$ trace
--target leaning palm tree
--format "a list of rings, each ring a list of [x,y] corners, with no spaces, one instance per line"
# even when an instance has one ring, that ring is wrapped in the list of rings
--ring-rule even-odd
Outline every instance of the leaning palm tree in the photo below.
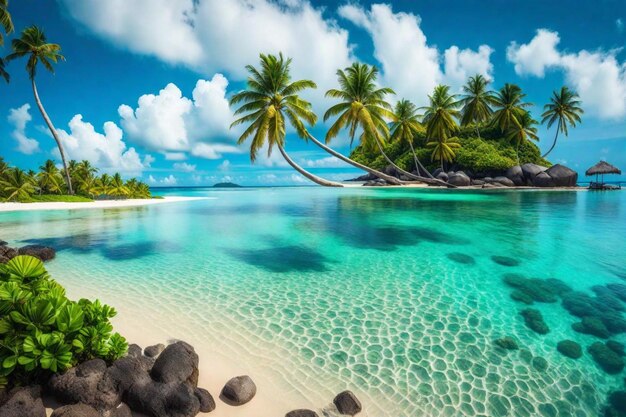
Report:
[[[416,169],[419,174],[421,169],[421,171],[426,173],[431,178],[433,178],[429,171],[423,166],[417,157],[413,144],[420,127],[418,111],[417,106],[405,98],[397,102],[393,113],[394,115],[391,127],[391,134],[390,138],[392,142],[397,141],[402,141],[409,144],[414,160]]]
[[[342,187],[342,184],[321,178],[307,171],[298,165],[287,153],[284,148],[286,132],[286,119],[301,139],[307,140],[310,136],[305,124],[314,125],[318,118],[311,109],[311,104],[299,97],[298,93],[308,88],[317,87],[312,81],[306,80],[291,81],[290,71],[291,59],[284,59],[281,53],[277,56],[260,54],[260,70],[249,64],[246,68],[250,75],[247,81],[248,89],[235,94],[230,101],[231,106],[243,103],[235,112],[236,115],[243,115],[232,123],[230,128],[244,124],[248,126],[238,140],[238,144],[244,143],[248,138],[252,137],[250,148],[250,156],[252,163],[256,160],[258,152],[267,144],[269,156],[276,146],[285,160],[298,172],[315,183],[325,186]]]
[[[32,180],[24,171],[17,168],[12,168],[8,170],[0,181],[0,186],[3,190],[6,195],[7,193],[6,201],[16,200],[21,201],[29,199],[31,195],[35,192],[35,187]]]
[[[444,171],[444,163],[451,163],[455,159],[456,155],[455,150],[460,148],[461,144],[454,138],[441,138],[443,139],[434,140],[427,143],[428,148],[432,149],[431,160],[440,162],[440,168]]]
[[[482,75],[478,74],[469,78],[467,83],[463,88],[463,94],[459,102],[462,106],[461,113],[461,125],[466,126],[471,124],[475,124],[477,134],[480,139],[480,134],[479,125],[488,122],[493,112],[491,106],[494,102],[493,93],[488,90],[488,80]]]
[[[52,160],[48,160],[39,168],[39,172],[37,175],[37,181],[39,189],[41,193],[60,193],[62,189],[61,185],[62,183],[62,178],[58,169]]]
[[[550,154],[556,145],[559,132],[563,132],[568,137],[568,124],[572,127],[576,127],[576,123],[581,123],[581,116],[584,112],[580,106],[581,102],[577,93],[564,85],[559,92],[554,91],[550,103],[544,106],[544,112],[542,115],[542,124],[547,123],[548,130],[556,122],[558,123],[554,140],[551,148],[541,157],[544,158]]]
[[[387,95],[396,93],[390,88],[379,88],[376,83],[379,71],[376,67],[361,63],[354,63],[344,70],[338,70],[337,75],[340,88],[327,91],[325,96],[341,100],[341,102],[330,107],[324,115],[324,122],[332,117],[338,117],[328,131],[326,137],[327,144],[340,133],[344,128],[348,128],[352,145],[358,130],[362,131],[359,137],[361,145],[370,148],[375,145],[387,162],[399,172],[412,179],[420,180],[420,177],[404,170],[395,164],[384,151],[384,146],[389,138],[389,129],[386,119],[393,119],[392,106],[384,99]],[[371,173],[394,184],[402,184],[397,178],[387,175],[382,176],[376,172]]]
[[[495,108],[492,120],[492,124],[500,129],[503,133],[514,127],[519,127],[519,120],[526,112],[525,108],[533,105],[531,103],[522,102],[526,95],[522,93],[521,87],[508,83],[495,94],[493,104]]]
[[[507,133],[506,138],[516,146],[517,164],[521,166],[519,155],[519,150],[520,146],[529,140],[538,141],[537,130],[536,126],[538,122],[532,118],[531,114],[527,111],[517,118],[518,123],[512,126]]]
[[[28,57],[26,68],[30,78],[36,103],[58,147],[64,168],[68,191],[73,195],[73,190],[69,171],[67,167],[65,153],[59,136],[43,106],[39,97],[35,81],[36,71],[39,63],[50,72],[54,73],[54,69],[52,64],[65,59],[60,53],[61,47],[57,44],[47,43],[45,34],[36,26],[30,26],[22,31],[21,37],[13,40],[12,43],[13,53],[9,54],[6,59],[11,60],[24,57]]]
[[[0,25],[6,34],[10,34],[14,31],[14,27],[11,16],[8,10],[8,0],[0,0]],[[5,64],[4,60],[0,57],[0,77],[4,78],[7,83],[10,78],[8,73],[5,69]],[[0,46],[4,46],[4,38],[2,32],[0,32]]]

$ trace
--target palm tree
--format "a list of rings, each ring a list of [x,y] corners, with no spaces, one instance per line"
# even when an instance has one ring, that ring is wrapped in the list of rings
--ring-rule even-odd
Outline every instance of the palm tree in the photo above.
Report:
[[[460,114],[458,110],[459,103],[456,100],[456,95],[450,94],[450,87],[445,85],[439,85],[435,87],[433,94],[429,96],[429,106],[422,108],[426,110],[423,120],[426,126],[426,132],[427,138],[441,141],[450,138],[458,129],[458,125],[456,121]]]
[[[4,30],[7,35],[10,34],[14,31],[14,28],[11,16],[8,10],[8,0],[0,0],[0,25]],[[10,78],[8,74],[5,69],[5,64],[4,60],[0,57],[0,76],[5,79],[6,82],[9,82]],[[4,38],[2,33],[0,31],[0,46],[4,46]]]
[[[554,91],[550,103],[544,106],[544,112],[542,115],[542,124],[547,123],[548,130],[556,122],[558,122],[554,141],[551,147],[541,158],[545,158],[555,148],[557,141],[559,132],[563,132],[568,137],[568,124],[572,127],[576,127],[576,123],[581,123],[581,116],[584,112],[580,106],[581,102],[577,93],[564,85],[559,92]]]
[[[89,196],[93,198],[100,193],[100,181],[92,175],[86,176],[81,176],[78,182],[78,190],[80,194]]]
[[[78,163],[76,167],[76,171],[80,177],[92,176],[96,174],[99,170],[91,164],[90,161],[86,160],[82,160],[82,161]]]
[[[111,185],[111,176],[105,173],[97,180],[97,184],[96,191],[97,189],[97,194],[102,195],[108,195],[110,191]]]
[[[0,184],[7,195],[6,201],[10,201],[15,199],[20,200],[27,200],[36,190],[31,178],[23,171],[18,168],[10,168],[5,174],[1,180],[0,178]]]
[[[479,125],[488,122],[493,112],[491,106],[494,102],[493,93],[487,89],[488,82],[483,75],[478,74],[469,78],[467,83],[463,88],[463,94],[459,103],[462,105],[461,114],[461,125],[466,126],[473,123],[476,125],[476,133],[480,139]]]
[[[69,170],[68,171],[64,150],[59,136],[43,106],[39,97],[35,81],[37,66],[40,62],[44,68],[53,73],[55,72],[52,64],[65,59],[60,53],[61,47],[57,44],[47,43],[45,34],[36,26],[30,26],[22,31],[21,37],[12,41],[13,52],[7,56],[7,60],[12,60],[17,58],[28,57],[26,68],[30,78],[36,103],[58,147],[64,168],[68,191],[73,195],[73,190]]]
[[[521,87],[508,83],[495,95],[493,104],[496,109],[493,115],[492,121],[493,125],[499,127],[500,131],[504,133],[513,127],[519,127],[519,120],[526,112],[525,108],[533,105],[529,103],[522,102],[526,95],[522,93]]]
[[[413,103],[406,99],[402,99],[396,103],[393,121],[391,127],[391,141],[403,141],[409,144],[414,159],[416,170],[424,172],[431,178],[433,178],[429,171],[425,169],[417,157],[413,144],[414,141],[419,130],[420,124],[418,119],[417,108]]]
[[[38,185],[40,192],[44,193],[54,193],[61,192],[61,186],[62,178],[58,169],[52,160],[47,160],[39,169],[40,171],[37,175],[37,179]]]
[[[447,138],[445,137],[440,139],[431,141],[427,143],[427,147],[432,149],[431,159],[434,161],[439,161],[441,169],[444,170],[444,162],[449,163],[453,161],[456,155],[454,151],[462,146],[455,138]]]
[[[298,93],[308,88],[315,88],[316,84],[309,80],[291,81],[290,71],[291,59],[284,59],[281,53],[279,56],[260,54],[260,70],[251,65],[246,66],[249,76],[247,82],[248,89],[235,94],[230,101],[230,106],[244,103],[235,111],[236,115],[246,114],[231,123],[231,128],[238,125],[249,124],[238,140],[238,145],[243,143],[251,136],[250,157],[253,163],[256,159],[258,151],[267,143],[269,156],[276,145],[286,161],[297,171],[310,180],[320,185],[327,186],[342,187],[342,184],[326,180],[306,171],[290,158],[284,148],[286,132],[286,118],[295,130],[300,138],[307,140],[310,136],[304,123],[311,125],[315,124],[317,117],[311,109],[311,104],[299,97]]]
[[[519,124],[514,124],[509,130],[506,135],[507,139],[516,145],[517,161],[518,165],[520,165],[519,152],[520,145],[531,139],[530,140],[538,141],[537,130],[536,126],[538,122],[534,120],[529,112],[525,111],[521,116],[517,118]]]
[[[3,157],[1,155],[0,158],[0,177],[4,175],[7,170],[9,169],[9,165],[5,162]]]
[[[121,197],[128,196],[129,191],[124,182],[124,181],[119,173],[115,173],[112,177],[108,194],[109,195],[117,197]]]
[[[386,94],[396,94],[391,88],[378,88],[376,81],[379,72],[376,67],[361,63],[353,63],[349,68],[337,71],[338,80],[340,88],[327,91],[325,96],[341,100],[341,102],[329,108],[324,115],[324,121],[336,116],[338,117],[328,131],[326,137],[326,143],[328,143],[339,134],[342,129],[349,128],[349,134],[352,144],[358,130],[361,129],[360,142],[362,146],[371,147],[375,144],[387,162],[392,165],[395,169],[408,177],[418,180],[422,178],[404,170],[396,165],[386,154],[383,147],[389,137],[389,128],[385,119],[393,119],[393,114],[391,106],[385,99]],[[376,176],[394,184],[403,184],[397,178],[370,169],[363,166],[359,166]]]

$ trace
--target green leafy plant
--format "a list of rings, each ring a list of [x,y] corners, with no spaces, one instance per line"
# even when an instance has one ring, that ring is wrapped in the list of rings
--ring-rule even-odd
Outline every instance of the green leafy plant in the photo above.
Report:
[[[112,362],[126,353],[128,345],[125,339],[114,331],[109,319],[116,315],[116,310],[97,301],[82,299],[77,302],[71,301],[66,297],[64,288],[50,277],[41,261],[31,256],[17,256],[4,265],[0,264],[0,386],[25,384],[55,372],[63,371],[85,360],[99,357]]]

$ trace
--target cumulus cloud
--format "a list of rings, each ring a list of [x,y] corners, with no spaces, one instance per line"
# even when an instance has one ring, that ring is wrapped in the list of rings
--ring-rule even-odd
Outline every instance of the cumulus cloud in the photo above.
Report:
[[[152,185],[173,186],[177,184],[178,180],[177,179],[174,175],[170,174],[169,176],[159,179],[155,178],[153,175],[149,175],[148,180],[148,184]]]
[[[246,75],[244,65],[256,63],[260,52],[273,53],[281,52],[293,58],[294,73],[297,77],[315,79],[319,84],[321,90],[335,83],[335,69],[349,65],[351,50],[347,31],[338,27],[334,21],[325,19],[322,8],[316,8],[307,0],[140,0],[136,1],[116,0],[111,1],[91,0],[59,0],[73,18],[97,35],[131,51],[154,56],[171,63],[180,63],[205,74],[226,71],[237,79],[244,79]]]
[[[624,31],[625,24],[622,18],[619,18],[615,20],[616,27],[619,33],[623,33]]]
[[[13,125],[13,130],[11,135],[17,143],[17,150],[22,153],[29,155],[35,153],[40,152],[39,142],[36,140],[28,137],[25,132],[27,124],[33,119],[29,112],[30,108],[30,104],[25,104],[20,107],[11,109],[9,111],[8,119],[9,123]]]
[[[570,53],[559,51],[557,47],[560,41],[558,33],[543,29],[539,29],[534,37],[529,43],[520,45],[516,43],[511,43],[507,50],[507,57],[515,66],[516,73],[520,75],[530,75],[541,77],[545,75],[546,70],[559,70],[564,73],[566,82],[579,93],[585,109],[588,113],[604,119],[616,119],[626,115],[626,63],[619,62],[616,56],[616,51],[592,51],[582,50],[578,52]]]
[[[211,80],[199,80],[193,90],[191,99],[184,96],[181,90],[173,83],[169,84],[157,94],[146,94],[141,96],[135,109],[125,103],[118,108],[122,126],[127,133],[130,139],[150,150],[162,152],[168,160],[185,160],[188,153],[201,158],[212,159],[220,158],[222,153],[236,153],[240,150],[233,144],[229,127],[233,117],[226,95],[228,80],[221,74],[215,74]]]
[[[226,159],[220,164],[219,163],[218,169],[221,171],[227,171],[230,169],[231,165],[230,161]]]
[[[493,50],[487,45],[480,46],[478,51],[467,49],[460,50],[457,46],[452,46],[444,52],[443,57],[436,47],[428,44],[427,38],[420,26],[422,20],[417,15],[402,12],[394,13],[391,6],[386,4],[373,4],[368,11],[358,4],[348,4],[338,8],[339,15],[367,31],[372,38],[374,45],[374,56],[380,62],[382,71],[381,84],[391,86],[399,96],[409,98],[421,105],[426,103],[427,97],[438,83],[447,83],[457,88],[466,81],[466,77],[479,73],[492,80],[493,66],[489,60]],[[440,66],[443,61],[444,69]]]
[[[175,163],[174,162],[173,167],[175,170],[188,173],[193,172],[196,170],[197,165],[193,164],[183,163]]]
[[[302,161],[302,165],[309,168],[345,168],[351,166],[337,158],[333,156],[328,156],[330,157],[326,157],[318,159],[306,159]]]
[[[69,158],[77,160],[88,160],[95,166],[106,172],[117,171],[129,175],[138,175],[154,161],[153,157],[148,155],[142,159],[134,147],[128,148],[123,139],[123,132],[114,122],[106,122],[103,127],[103,133],[97,132],[92,124],[84,121],[82,115],[77,114],[69,122],[69,132],[61,129],[58,130],[59,136]],[[54,154],[58,156],[58,151],[53,149]]]

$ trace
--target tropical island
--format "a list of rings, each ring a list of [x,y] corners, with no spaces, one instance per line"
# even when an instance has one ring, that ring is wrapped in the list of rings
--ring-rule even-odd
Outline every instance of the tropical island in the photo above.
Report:
[[[537,108],[527,98],[537,93],[512,82],[493,84],[490,71],[471,69],[457,85],[442,75],[428,96],[396,94],[381,57],[374,55],[380,66],[351,54],[339,64],[331,84],[320,75],[323,97],[309,98],[319,85],[300,72],[309,62],[282,41],[284,32],[263,43],[262,54],[235,60],[237,79],[227,91],[228,79],[217,72],[213,81],[198,80],[190,100],[170,84],[158,94],[141,95],[136,108],[119,106],[120,125],[148,115],[150,123],[137,125],[133,137],[169,165],[149,166],[157,158],[135,153],[135,170],[74,155],[65,131],[55,127],[40,98],[37,82],[65,59],[60,44],[50,43],[40,26],[28,26],[16,34],[7,0],[0,0],[0,46],[11,35],[10,53],[0,60],[0,76],[9,82],[10,62],[25,62],[27,83],[44,125],[37,126],[56,146],[42,157],[0,158],[0,251],[0,417],[193,417],[207,413],[220,417],[302,417],[376,415],[582,416],[626,417],[626,270],[624,266],[626,225],[621,214],[625,193],[579,192],[578,173],[555,160],[558,142],[582,123],[585,89],[570,76]],[[207,12],[207,0],[198,0],[180,14],[164,5],[142,5],[167,14],[158,27],[177,42],[176,48],[161,44],[173,56],[194,42],[181,43],[177,35],[211,30],[207,16],[217,16],[221,6],[235,11],[240,2],[226,2]],[[232,15],[243,19],[261,7],[279,17],[290,40],[308,34],[310,19],[296,37],[284,23],[301,14],[314,21],[324,14],[308,1],[276,2],[261,0]],[[392,13],[391,6],[347,4],[339,14],[372,35],[381,12],[414,31],[420,24],[412,13]],[[107,27],[122,28],[143,22],[144,13],[124,14],[131,2],[112,5],[116,17],[99,8]],[[586,171],[592,191],[622,189],[604,182],[604,175],[623,173],[604,159]],[[226,152],[236,158],[245,144],[263,186],[247,186],[250,178],[231,171],[251,164],[225,160]],[[589,55],[607,67],[619,62],[616,53],[584,53],[552,57],[559,65]],[[325,169],[339,162],[366,173],[350,181]],[[318,21],[316,27],[331,28],[335,44],[342,40],[341,23]],[[288,175],[297,186],[283,188],[275,168],[293,168]],[[218,143],[195,142],[206,130],[224,137]],[[171,172],[185,172],[199,187],[178,182]],[[225,127],[194,112],[218,116],[228,116]],[[159,33],[149,33],[150,24],[137,27],[156,45]],[[238,27],[240,42],[251,42],[245,22]],[[186,55],[197,72],[206,56]],[[123,149],[122,129],[107,121]],[[548,147],[540,142],[540,125],[550,134]],[[89,125],[92,140],[111,141]],[[105,3],[83,1],[84,13]],[[279,27],[270,18],[259,16],[263,27]],[[170,30],[169,21],[183,22],[184,31]],[[475,58],[471,49],[445,51]],[[177,134],[172,142],[160,134],[171,128]],[[311,157],[310,147],[330,155],[324,158]],[[67,19],[79,21],[84,15],[68,13]],[[147,142],[154,134],[164,147]],[[226,139],[236,135],[238,148]],[[213,172],[198,164],[200,156]],[[167,64],[179,63],[169,54]]]

